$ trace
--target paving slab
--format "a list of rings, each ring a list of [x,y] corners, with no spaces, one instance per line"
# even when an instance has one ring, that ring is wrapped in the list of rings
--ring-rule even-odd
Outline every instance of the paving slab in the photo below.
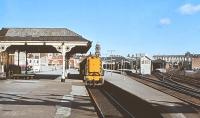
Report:
[[[67,79],[65,83],[61,83],[59,79],[52,80],[44,79],[37,80],[1,80],[0,83],[0,118],[56,118],[67,118],[65,117],[74,118],[96,118],[98,117],[92,103],[91,102],[85,87],[81,80]]]

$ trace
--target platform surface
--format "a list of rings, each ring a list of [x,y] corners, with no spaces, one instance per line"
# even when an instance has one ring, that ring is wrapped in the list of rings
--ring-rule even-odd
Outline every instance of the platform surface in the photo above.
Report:
[[[61,83],[59,79],[52,80],[44,79],[40,79],[38,80],[1,80],[0,83],[0,118],[67,118],[97,118],[97,115],[91,102],[84,85],[81,80],[74,80],[68,79],[65,83]]]
[[[109,72],[105,72],[104,79],[105,77],[105,80],[133,94],[148,102],[154,106],[154,108],[160,111],[162,116],[166,118],[200,118],[200,114],[197,112],[186,103],[176,98],[157,90],[138,82],[126,76],[119,74]]]

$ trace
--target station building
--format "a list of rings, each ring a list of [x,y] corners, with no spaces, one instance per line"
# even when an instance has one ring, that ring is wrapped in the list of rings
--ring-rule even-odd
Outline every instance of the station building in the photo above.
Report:
[[[165,68],[167,69],[172,67],[177,68],[179,68],[180,65],[183,65],[187,63],[188,67],[187,65],[187,69],[191,69],[193,55],[188,52],[186,53],[184,54],[186,55],[155,55],[153,56],[154,60],[160,60],[158,59],[165,61],[166,63],[166,64]]]
[[[150,75],[152,70],[152,66],[151,59],[149,57],[145,56],[144,56],[140,58],[140,70],[141,72],[139,73],[144,74],[149,74]]]
[[[156,60],[152,60],[152,69],[153,71],[157,69],[165,69],[166,67],[166,62],[164,60],[158,59]]]
[[[128,59],[122,56],[118,55],[111,55],[108,57],[102,57],[103,64],[103,68],[106,69],[110,70],[114,70],[127,69],[131,69],[130,62]]]
[[[63,62],[62,54],[58,53],[29,53],[27,57],[27,64],[29,68],[35,72],[43,71],[47,71],[47,69],[54,70],[62,68]],[[74,68],[78,69],[79,67],[79,63],[87,56],[82,54],[77,54],[72,56],[71,56],[69,60],[68,61],[67,66],[70,68]],[[23,69],[21,70],[25,70],[26,61],[26,57],[24,52],[20,52],[20,53],[18,56],[18,54],[16,51],[13,57],[14,61],[13,65],[18,65],[18,58],[19,60],[19,66]],[[19,56],[19,58],[17,57]]]
[[[168,63],[174,64],[178,64],[180,62],[187,61],[191,62],[192,61],[192,57],[191,56],[187,57],[184,55],[155,55],[152,57],[156,60],[160,59],[163,60]]]
[[[195,54],[194,56],[193,54],[192,61],[192,69],[195,70],[199,70],[200,68],[200,54]]]
[[[155,55],[153,56],[154,60],[161,60],[165,62],[165,66],[163,66],[167,69],[170,68],[174,66],[178,66],[177,67],[182,64],[183,65],[188,65],[184,68],[186,69],[199,70],[200,68],[200,54],[191,54],[188,52],[186,53],[184,54],[186,55]]]

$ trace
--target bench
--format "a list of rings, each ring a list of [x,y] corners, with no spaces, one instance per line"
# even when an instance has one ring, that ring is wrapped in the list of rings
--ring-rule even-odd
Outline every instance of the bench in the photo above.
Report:
[[[35,75],[31,74],[13,74],[12,77],[14,79],[21,79],[19,78],[28,79],[33,79]]]

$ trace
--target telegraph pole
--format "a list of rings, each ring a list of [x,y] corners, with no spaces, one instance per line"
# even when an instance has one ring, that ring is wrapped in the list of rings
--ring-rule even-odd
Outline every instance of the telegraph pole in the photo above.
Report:
[[[110,51],[111,61],[111,76],[112,74],[113,65],[112,60],[112,55],[115,50],[108,50],[109,53]]]

